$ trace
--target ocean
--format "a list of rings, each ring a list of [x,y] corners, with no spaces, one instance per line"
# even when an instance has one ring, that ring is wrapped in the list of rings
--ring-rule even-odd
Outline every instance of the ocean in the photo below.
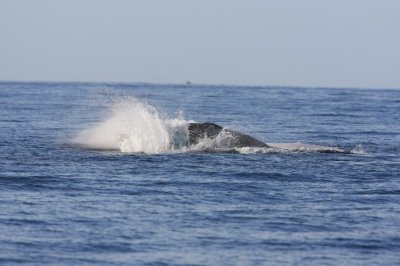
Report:
[[[400,265],[400,90],[227,86],[119,83],[0,82],[0,264],[53,265]],[[187,124],[210,122],[250,136],[269,144],[270,148],[224,148],[207,138],[196,145],[187,145]]]

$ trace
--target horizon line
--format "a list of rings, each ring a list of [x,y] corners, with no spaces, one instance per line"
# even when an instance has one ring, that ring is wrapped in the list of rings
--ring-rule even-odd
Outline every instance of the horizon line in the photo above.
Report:
[[[256,88],[281,88],[304,89],[336,89],[371,90],[399,90],[400,87],[367,87],[333,86],[315,86],[293,85],[269,85],[247,84],[239,84],[217,83],[199,83],[188,81],[183,82],[179,83],[169,82],[151,82],[145,81],[141,82],[137,81],[98,81],[76,80],[71,81],[55,80],[1,80],[0,78],[0,83],[58,83],[63,84],[61,83],[90,84],[110,84],[133,85],[147,85],[170,86],[185,86],[216,87],[233,87]]]

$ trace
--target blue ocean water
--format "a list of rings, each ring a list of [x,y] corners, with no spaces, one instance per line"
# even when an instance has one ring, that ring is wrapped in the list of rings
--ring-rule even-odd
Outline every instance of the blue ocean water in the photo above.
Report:
[[[353,265],[400,265],[400,90],[327,89],[307,88],[92,83],[34,83],[0,82],[0,264],[59,265]],[[306,143],[342,149],[344,153],[321,153],[312,149],[276,151],[200,152],[196,150],[168,148],[168,135],[163,131],[165,123],[178,124],[184,121],[213,122],[248,134],[268,143]],[[120,135],[120,128],[130,129]]]

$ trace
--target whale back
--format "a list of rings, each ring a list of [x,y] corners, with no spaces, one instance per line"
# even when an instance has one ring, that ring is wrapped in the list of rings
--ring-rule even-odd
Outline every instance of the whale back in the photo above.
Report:
[[[259,147],[268,148],[269,146],[263,142],[256,139],[246,134],[234,131],[228,130],[226,130],[226,135],[230,137],[227,137],[227,146],[230,148],[254,147]]]
[[[189,134],[189,141],[190,145],[198,144],[199,140],[203,139],[204,138],[209,138],[214,139],[223,129],[222,127],[216,124],[212,123],[189,123],[189,128],[188,126]]]
[[[225,129],[218,125],[213,123],[190,123],[188,128],[189,132],[189,144],[192,145],[198,144],[201,139],[207,138],[214,139],[222,132],[224,133],[224,137],[222,143],[225,148],[230,148],[253,147],[269,147],[267,144],[252,137],[243,133]]]

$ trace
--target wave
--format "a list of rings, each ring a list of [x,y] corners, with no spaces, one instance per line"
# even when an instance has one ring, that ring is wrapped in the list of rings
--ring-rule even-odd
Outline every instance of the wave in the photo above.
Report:
[[[189,137],[188,124],[196,121],[192,120],[188,121],[184,119],[182,111],[178,116],[173,118],[163,119],[155,108],[148,104],[142,102],[133,97],[126,97],[128,98],[120,99],[110,106],[110,116],[98,123],[82,130],[72,139],[72,144],[80,146],[85,148],[99,150],[112,150],[119,151],[123,153],[140,153],[153,154],[183,152],[208,152],[229,153],[256,154],[261,153],[314,152],[327,153],[346,152],[340,148],[298,143],[266,143],[270,147],[264,148],[247,147],[235,148],[225,148],[225,144],[231,136],[227,135],[226,131],[222,131],[215,139],[205,138],[195,145],[188,145],[189,141]],[[359,147],[353,153],[362,153]]]

